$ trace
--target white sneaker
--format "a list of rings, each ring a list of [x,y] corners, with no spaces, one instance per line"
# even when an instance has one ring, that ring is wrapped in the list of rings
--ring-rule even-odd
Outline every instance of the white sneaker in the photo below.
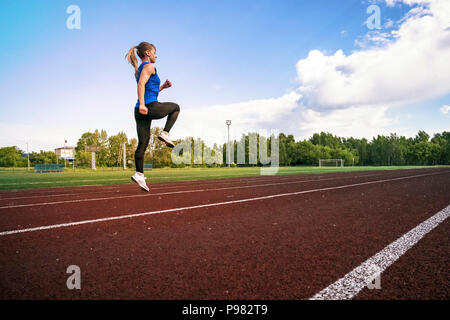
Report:
[[[175,146],[173,142],[170,140],[170,136],[168,132],[164,131],[162,131],[158,137],[158,139],[164,142],[168,147],[173,148]]]
[[[130,178],[137,183],[142,190],[149,192],[149,189],[146,183],[146,178],[143,173],[137,172]]]

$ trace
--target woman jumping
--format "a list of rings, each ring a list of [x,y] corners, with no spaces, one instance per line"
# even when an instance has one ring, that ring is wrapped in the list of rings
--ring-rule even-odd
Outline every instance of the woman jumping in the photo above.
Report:
[[[134,109],[138,138],[138,145],[135,154],[135,159],[136,173],[130,178],[137,183],[142,190],[150,191],[146,183],[143,168],[145,151],[149,143],[151,122],[154,119],[160,119],[168,116],[164,129],[157,138],[163,142],[169,147],[173,148],[174,144],[170,139],[169,132],[177,119],[180,109],[178,104],[171,102],[157,102],[159,92],[173,85],[168,79],[160,87],[160,79],[153,64],[156,62],[156,49],[154,45],[147,42],[142,42],[137,46],[133,46],[129,51],[126,56],[129,62],[135,69],[135,76],[137,83],[138,100]],[[142,61],[138,68],[138,61],[135,54],[135,49],[137,50],[137,54]]]

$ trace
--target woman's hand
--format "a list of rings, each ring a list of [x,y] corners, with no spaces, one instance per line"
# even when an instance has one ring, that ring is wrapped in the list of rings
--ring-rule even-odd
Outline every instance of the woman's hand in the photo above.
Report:
[[[145,115],[149,114],[148,113],[148,108],[144,105],[139,105],[139,113]]]
[[[167,78],[166,80],[162,86],[162,89],[168,88],[172,86],[172,84]]]

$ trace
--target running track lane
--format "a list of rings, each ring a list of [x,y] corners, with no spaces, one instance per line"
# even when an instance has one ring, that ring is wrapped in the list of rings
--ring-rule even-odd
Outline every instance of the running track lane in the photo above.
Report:
[[[376,175],[360,176],[361,175],[346,176],[345,180],[330,178],[319,181],[308,179],[295,179],[291,181],[285,181],[272,183],[268,181],[247,185],[227,186],[223,187],[223,181],[219,186],[205,188],[196,186],[191,189],[165,192],[165,190],[158,190],[156,194],[150,194],[141,192],[130,195],[113,197],[109,196],[103,198],[97,195],[95,199],[86,199],[66,200],[71,202],[52,201],[46,202],[44,206],[27,204],[23,207],[0,207],[0,231],[34,228],[44,225],[65,223],[127,215],[146,212],[151,212],[173,208],[187,207],[212,204],[221,202],[238,201],[263,196],[293,192],[298,192],[358,183],[368,183],[381,180],[410,178],[416,175],[438,175],[441,171],[422,173],[418,172],[414,175],[400,175],[393,173],[381,176]],[[35,199],[39,203],[44,203]],[[204,196],[207,192],[208,196]]]
[[[243,299],[250,298],[273,299],[281,298],[290,299],[307,298],[324,288],[449,203],[449,174],[444,174],[368,185],[346,189],[338,189],[232,205],[191,210],[175,214],[164,214],[117,221],[4,236],[0,256],[2,275],[0,284],[3,298],[128,298]],[[82,271],[82,291],[68,291],[65,286],[66,277],[65,270],[69,264],[78,264]],[[433,284],[448,294],[441,283]],[[431,258],[428,265],[433,266],[437,260]],[[390,284],[383,282],[384,288]]]
[[[380,278],[380,284],[381,290],[377,290],[365,288],[354,298],[359,299],[400,299],[405,298],[418,300],[423,299],[433,299],[448,300],[450,296],[448,285],[450,282],[450,219],[448,219],[436,227],[434,231],[429,233],[382,274]]]

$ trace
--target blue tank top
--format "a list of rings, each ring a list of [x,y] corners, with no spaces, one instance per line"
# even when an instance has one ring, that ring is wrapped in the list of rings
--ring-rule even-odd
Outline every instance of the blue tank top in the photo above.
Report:
[[[157,101],[158,93],[159,95],[160,79],[155,69],[155,74],[151,75],[149,79],[145,85],[145,91],[144,96],[145,104],[147,104],[154,101]],[[136,81],[139,82],[139,80],[141,73],[142,69],[146,63],[147,64],[149,63],[147,62],[143,62],[138,68],[138,73],[136,76]],[[138,99],[135,108],[139,108],[139,97]]]

